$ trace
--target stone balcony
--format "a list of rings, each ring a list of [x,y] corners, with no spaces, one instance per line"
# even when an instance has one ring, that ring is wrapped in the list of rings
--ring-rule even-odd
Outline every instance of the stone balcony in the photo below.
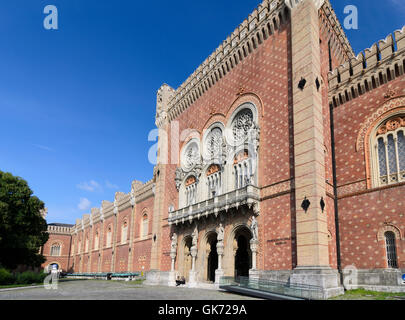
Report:
[[[197,203],[169,213],[169,220],[168,218],[169,225],[181,223],[183,224],[188,221],[191,223],[194,219],[199,219],[202,217],[207,217],[212,214],[216,216],[222,211],[226,212],[230,209],[234,208],[238,208],[241,206],[246,205],[250,208],[254,206],[256,212],[258,209],[258,205],[260,197],[260,189],[252,185],[245,186],[246,187],[229,192],[201,202]]]

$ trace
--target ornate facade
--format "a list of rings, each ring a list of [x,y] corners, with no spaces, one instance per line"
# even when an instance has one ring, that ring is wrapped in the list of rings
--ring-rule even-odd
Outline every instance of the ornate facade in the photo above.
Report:
[[[148,282],[173,285],[177,276],[184,276],[188,286],[206,286],[217,284],[222,276],[245,276],[321,286],[325,297],[340,294],[346,288],[364,287],[381,290],[405,290],[400,279],[405,270],[405,213],[404,208],[405,180],[405,29],[400,30],[355,56],[328,0],[265,0],[196,70],[177,90],[165,84],[157,92],[156,124],[159,130],[158,163],[154,168],[153,179],[145,184],[134,180],[130,194],[116,193],[114,202],[105,201],[64,233],[71,246],[51,247],[59,235],[50,227],[51,237],[44,249],[48,264],[53,263],[70,272],[106,272],[145,271]],[[56,253],[68,258],[60,261]]]

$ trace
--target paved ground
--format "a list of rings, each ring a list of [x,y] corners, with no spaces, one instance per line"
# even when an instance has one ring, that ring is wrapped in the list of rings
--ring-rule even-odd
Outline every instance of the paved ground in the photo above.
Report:
[[[153,286],[148,286],[129,282],[119,281],[89,280],[73,280],[59,282],[57,290],[48,290],[44,288],[37,288],[15,289],[8,291],[0,291],[0,300],[97,300],[191,300],[251,300],[256,298],[248,297],[215,290],[197,289],[193,289],[177,287]]]

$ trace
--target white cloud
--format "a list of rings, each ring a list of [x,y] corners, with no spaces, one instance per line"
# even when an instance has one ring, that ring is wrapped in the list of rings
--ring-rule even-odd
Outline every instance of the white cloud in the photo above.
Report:
[[[83,182],[77,185],[77,189],[78,187],[79,189],[91,192],[99,191],[102,189],[100,185],[100,184],[93,180],[92,180],[88,182]]]
[[[46,151],[50,151],[50,152],[54,151],[53,149],[43,145],[33,144],[32,145],[38,148]]]
[[[106,183],[106,187],[110,189],[119,189],[119,186],[111,183],[107,180]]]
[[[80,203],[79,201],[78,207],[79,209],[84,211],[85,210],[89,209],[91,204],[91,202],[86,198],[80,198]]]

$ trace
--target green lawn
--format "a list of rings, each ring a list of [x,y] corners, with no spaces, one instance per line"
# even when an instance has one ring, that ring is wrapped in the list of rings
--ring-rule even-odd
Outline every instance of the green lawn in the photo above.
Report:
[[[350,290],[346,291],[344,295],[339,296],[329,299],[332,300],[405,300],[405,293],[397,293],[379,292],[371,291],[363,289],[357,289],[355,290]]]
[[[0,285],[0,289],[14,288],[23,287],[28,287],[32,286],[43,285],[43,283],[35,283],[33,284],[18,284],[4,285]]]

